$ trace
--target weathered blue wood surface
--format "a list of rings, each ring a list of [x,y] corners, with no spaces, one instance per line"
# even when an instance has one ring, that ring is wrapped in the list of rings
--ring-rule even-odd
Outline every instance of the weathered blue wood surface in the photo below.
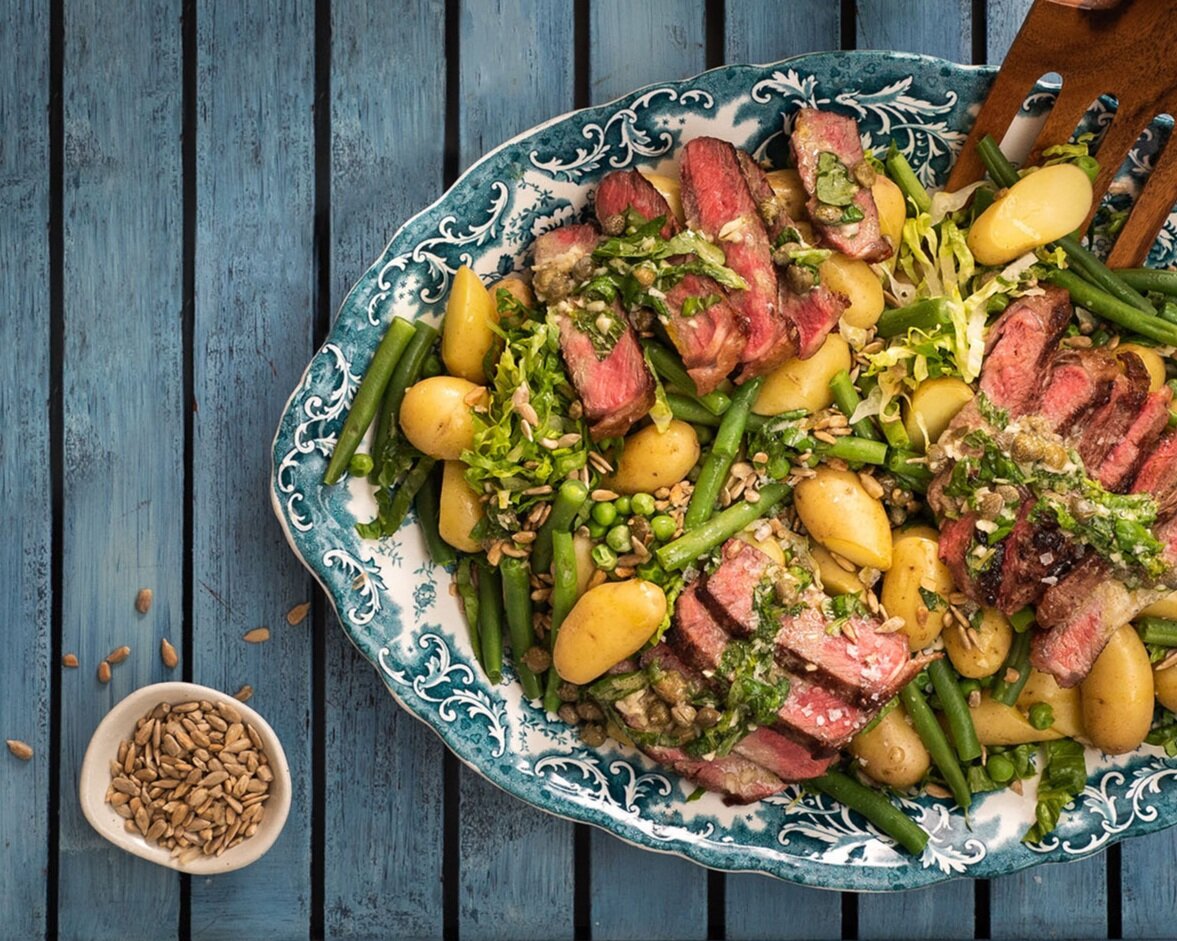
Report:
[[[565,939],[573,935],[573,827],[569,822],[545,815],[508,797],[464,767],[460,772],[460,808],[446,808],[460,813],[459,843],[458,930],[463,939]],[[573,6],[537,0],[461,0],[458,37],[460,71],[458,78],[458,168],[459,172],[502,141],[551,116],[573,107]]]
[[[436,938],[443,932],[443,747],[433,732],[397,707],[378,676],[352,646],[328,610],[325,664],[325,754],[348,755],[348,762],[326,762],[326,789],[341,798],[325,801],[324,844],[324,935],[328,938]],[[445,110],[445,81],[421,81],[421,62],[444,62],[444,4],[402,0],[391,3],[374,2],[332,6],[330,104],[330,309],[334,308],[401,222],[434,200],[443,189],[444,122],[437,119]]]
[[[61,677],[59,932],[66,939],[174,938],[178,927],[180,880],[176,874],[113,848],[84,821],[76,797],[78,767],[91,733],[103,714],[131,690],[165,677],[157,649],[163,634],[178,639],[182,618],[184,548],[182,518],[184,472],[181,320],[183,249],[180,2],[167,0],[129,5],[115,17],[104,2],[79,0],[65,9],[63,79],[64,135],[64,336],[63,363],[62,650],[77,653],[82,667]],[[102,687],[94,676],[100,660],[120,644],[132,647],[129,659],[114,668],[111,684]],[[145,617],[132,606],[141,587],[152,588],[155,602]]]
[[[253,702],[281,736],[292,773],[292,806],[286,826],[274,849],[250,869],[211,879],[192,879],[191,934],[198,939],[299,935],[310,922],[311,743],[311,623],[289,626],[284,614],[310,597],[310,579],[290,554],[263,495],[269,472],[268,452],[257,445],[270,439],[272,422],[301,373],[311,351],[315,286],[313,165],[314,2],[241,4],[219,0],[197,5],[196,176],[193,475],[193,680],[232,692],[247,683],[254,688]],[[272,636],[266,644],[246,644],[241,635],[258,626],[269,626]]]
[[[0,17],[0,49],[5,50],[0,79],[0,220],[0,319],[5,328],[0,346],[0,410],[9,431],[0,437],[0,523],[7,537],[0,541],[0,572],[6,588],[0,596],[0,618],[9,645],[5,655],[15,668],[0,672],[0,738],[22,740],[34,749],[33,761],[0,760],[0,892],[5,917],[0,922],[0,937],[35,937],[45,933],[47,912],[44,874],[49,860],[50,705],[51,649],[51,466],[49,352],[51,321],[48,288],[50,282],[49,231],[50,194],[49,177],[49,18],[46,6],[22,1]]]
[[[1042,868],[977,887],[970,881],[896,896],[839,896],[745,875],[716,876],[673,858],[639,852],[598,831],[583,831],[526,807],[449,762],[434,736],[395,707],[375,674],[354,652],[282,541],[266,504],[267,446],[278,411],[312,350],[316,329],[399,223],[432,200],[450,176],[511,135],[557,113],[725,61],[762,61],[848,44],[1000,61],[1030,1],[764,0],[551,3],[546,0],[286,0],[263,3],[142,0],[118,8],[88,0],[10,0],[0,17],[0,412],[8,421],[0,450],[0,503],[8,537],[0,548],[6,645],[0,682],[0,738],[24,738],[38,753],[29,765],[0,753],[0,938],[170,938],[254,937],[539,938],[968,938],[987,925],[989,937],[1173,937],[1177,900],[1169,870],[1177,834],[1156,834],[1080,864]],[[295,805],[280,844],[259,865],[233,876],[189,882],[109,848],[82,819],[75,799],[77,770],[92,727],[131,688],[169,676],[157,657],[163,635],[194,654],[180,669],[230,691],[247,682],[284,739],[296,771]],[[61,283],[60,388],[51,388],[50,283]],[[93,676],[102,656],[125,642],[133,652],[105,688]],[[185,251],[192,275],[191,345],[184,347]],[[184,68],[194,75],[191,138],[184,137]],[[52,564],[60,566],[60,634],[53,636]],[[313,598],[319,614],[291,627],[285,612]],[[255,648],[241,642],[243,631],[265,623],[274,636]],[[79,655],[81,670],[63,670],[49,658],[53,647]],[[155,605],[145,618],[132,610],[139,587],[153,588]],[[60,725],[50,729],[50,676],[60,685]],[[53,188],[61,192],[62,232],[49,232]],[[184,543],[186,479],[193,541]],[[314,737],[322,734],[322,765],[313,773]],[[192,449],[185,454],[185,413],[191,405]],[[52,502],[55,460],[60,463],[60,503]],[[59,117],[64,133],[55,156],[51,128]],[[58,234],[62,267],[50,270]]]

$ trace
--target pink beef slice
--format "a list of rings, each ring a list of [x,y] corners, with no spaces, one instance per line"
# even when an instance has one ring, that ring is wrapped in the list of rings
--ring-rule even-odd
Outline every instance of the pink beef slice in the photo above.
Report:
[[[1038,410],[1056,433],[1066,436],[1084,416],[1096,410],[1106,403],[1120,368],[1114,357],[1103,350],[1062,350],[1052,360],[1050,376],[1042,395]]]
[[[928,660],[910,659],[906,635],[899,633],[878,633],[879,622],[866,617],[852,616],[841,631],[831,634],[827,629],[829,625],[817,609],[809,608],[796,614],[783,617],[776,641],[776,658],[778,663],[795,673],[809,673],[813,680],[854,702],[879,707],[897,693],[898,689],[915,676]]]
[[[1131,487],[1133,493],[1149,493],[1157,500],[1159,518],[1167,518],[1177,512],[1177,433],[1169,432],[1161,438],[1141,466]]]
[[[809,199],[808,206],[811,218],[818,205],[816,188],[819,157],[822,152],[834,153],[850,172],[865,159],[856,121],[850,117],[813,108],[802,108],[794,117],[790,143],[794,161]],[[881,261],[891,256],[893,247],[881,236],[876,205],[870,188],[860,186],[854,198],[854,203],[864,216],[856,223],[824,225],[814,220],[823,244],[850,256],[868,261]]]
[[[1036,602],[1047,589],[1050,582],[1043,579],[1056,580],[1065,575],[1075,563],[1078,552],[1076,545],[1061,532],[1057,526],[1045,521],[1032,522],[1030,516],[1035,502],[1028,499],[1021,507],[1014,528],[1002,543],[1003,549],[1000,568],[1000,577],[995,601],[986,603],[992,604],[1008,615]]]
[[[1072,311],[1068,292],[1049,286],[1044,294],[1019,298],[1011,304],[991,328],[987,340],[987,349],[980,379],[980,389],[996,405],[1009,411],[1011,418],[1036,410],[1047,372],[1046,367],[1070,319]]]
[[[755,593],[762,581],[771,576],[780,568],[772,559],[759,549],[739,539],[730,539],[723,547],[720,566],[700,580],[699,597],[712,616],[729,633],[741,637],[751,635],[759,626],[759,617],[755,607]]]
[[[813,355],[838,322],[848,303],[844,296],[836,294],[820,283],[801,295],[792,290],[783,276],[778,275],[778,308],[790,323],[797,347],[797,358],[806,359]],[[795,222],[780,204],[762,168],[752,157],[739,149],[737,154],[744,177],[764,221],[772,245],[776,245],[779,237],[788,227],[795,227]]]
[[[681,749],[663,746],[645,746],[642,750],[655,761],[668,767],[707,790],[723,793],[728,804],[746,804],[756,802],[784,790],[785,783],[779,776],[751,760],[735,753],[709,761],[691,756]]]
[[[647,221],[660,217],[665,217],[665,223],[659,233],[667,240],[680,230],[677,220],[661,193],[637,170],[613,171],[603,178],[597,189],[595,197],[595,214],[603,227],[607,221],[616,216],[623,216],[631,209]]]
[[[634,333],[629,324],[605,359],[598,359],[589,337],[578,330],[570,318],[560,317],[560,345],[572,382],[580,397],[593,440],[624,435],[634,423],[648,413],[655,400],[655,386]],[[614,309],[614,317],[625,318],[620,309]]]
[[[765,728],[759,728],[741,739],[733,748],[733,753],[753,762],[773,773],[784,781],[802,781],[823,775],[835,759],[836,755],[816,757],[802,745],[779,733]]]
[[[740,359],[744,364],[737,381],[742,381],[770,370],[792,356],[795,349],[789,323],[777,308],[778,283],[768,236],[755,203],[741,172],[735,148],[725,141],[704,137],[690,141],[683,149],[680,170],[684,210],[689,226],[712,238],[725,252],[726,265],[745,279],[749,288],[728,291],[728,297],[743,325],[747,339]]]
[[[1168,422],[1172,392],[1166,385],[1148,394],[1142,406],[1123,437],[1112,449],[1099,467],[1099,480],[1108,489],[1117,492],[1124,492],[1131,483],[1135,474]]]
[[[980,596],[980,592],[967,568],[967,555],[971,548],[977,518],[975,514],[967,514],[959,518],[942,520],[940,525],[939,546],[939,557],[950,571],[955,585],[959,590],[980,603],[984,603]]]
[[[667,640],[675,653],[696,670],[713,673],[717,670],[731,637],[716,621],[700,599],[697,583],[689,586],[680,595],[676,603],[674,622],[667,634]]]
[[[555,268],[567,274],[582,257],[592,253],[600,240],[600,234],[594,226],[586,224],[575,224],[562,226],[538,236],[533,244],[533,270]]]
[[[690,273],[668,289],[664,301],[670,313],[664,325],[700,395],[706,394],[714,390],[740,362],[745,343],[741,320],[729,302],[725,291],[713,278]],[[596,213],[602,224],[610,217],[623,214],[630,208],[647,221],[663,216],[668,220],[660,232],[664,238],[669,238],[681,230],[666,200],[649,181],[636,170],[608,173],[598,188],[596,198]],[[687,317],[682,314],[684,305],[691,297],[712,302],[706,308]]]
[[[1101,469],[1118,444],[1126,440],[1147,399],[1150,379],[1141,359],[1130,351],[1117,355],[1122,371],[1115,379],[1107,402],[1089,418],[1078,441],[1078,451],[1089,474],[1094,477],[1101,477]]]

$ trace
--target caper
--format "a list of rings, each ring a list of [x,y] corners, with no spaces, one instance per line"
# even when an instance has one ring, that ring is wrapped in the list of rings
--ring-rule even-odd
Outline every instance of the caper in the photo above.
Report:
[[[586,723],[580,730],[580,736],[584,744],[592,748],[602,747],[606,740],[606,736],[603,727],[596,723]]]
[[[686,698],[687,690],[687,683],[680,673],[673,671],[662,674],[653,685],[653,689],[660,699],[672,705],[681,702]]]
[[[1051,443],[1045,447],[1045,451],[1042,459],[1048,468],[1052,470],[1059,470],[1065,466],[1068,460],[1068,455],[1066,450],[1062,445],[1055,443]]]
[[[694,723],[697,713],[696,709],[688,703],[684,702],[680,702],[671,708],[671,715],[676,723],[683,726],[690,726]]]
[[[571,292],[573,286],[571,280],[566,273],[556,268],[544,268],[536,272],[533,280],[533,284],[536,294],[542,299],[549,301],[558,301],[567,297]]]
[[[1011,449],[1011,456],[1020,463],[1026,463],[1043,459],[1045,447],[1041,439],[1028,433],[1019,433],[1014,438]]]
[[[656,698],[647,708],[647,714],[649,721],[651,727],[657,729],[665,728],[670,722],[671,717],[669,709],[665,703]]]
[[[569,703],[566,703],[559,708],[557,713],[558,717],[566,724],[571,725],[577,725],[580,721],[580,717],[575,706]]]
[[[702,728],[712,728],[720,721],[721,713],[713,707],[709,706],[704,706],[696,711],[695,723]]]
[[[977,510],[981,517],[986,520],[993,520],[997,518],[1004,508],[1005,502],[1000,495],[991,491],[983,494],[979,499]]]
[[[855,179],[861,187],[868,188],[873,186],[876,181],[876,172],[869,162],[864,159],[855,165],[852,172]]]
[[[602,223],[602,227],[605,233],[610,236],[619,236],[624,232],[626,224],[625,214],[617,213],[606,218]]]
[[[545,649],[537,645],[534,645],[526,651],[521,659],[523,662],[533,673],[540,674],[544,673],[551,665],[551,654]]]
[[[576,706],[576,710],[580,718],[589,721],[600,721],[604,719],[604,713],[596,703],[589,701],[582,701]]]
[[[785,270],[786,281],[790,289],[796,294],[805,294],[815,286],[817,280],[813,269],[804,265],[792,264]]]
[[[591,255],[584,255],[573,264],[572,274],[575,279],[582,282],[588,280],[592,275],[595,268],[595,264]]]
[[[821,203],[816,208],[812,214],[815,221],[827,225],[840,223],[843,215],[843,210],[841,207],[829,204]]]
[[[579,698],[579,687],[574,684],[567,682],[562,682],[557,689],[557,695],[560,700],[564,702],[576,702]]]

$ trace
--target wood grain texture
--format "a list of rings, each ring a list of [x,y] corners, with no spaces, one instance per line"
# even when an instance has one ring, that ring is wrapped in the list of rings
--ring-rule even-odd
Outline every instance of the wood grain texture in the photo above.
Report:
[[[986,40],[987,62],[999,65],[1004,58],[1033,0],[987,0],[987,31]]]
[[[779,881],[766,876],[747,874],[729,874],[726,878],[725,911],[726,938],[748,941],[833,941],[842,937],[841,893],[809,888]]]
[[[679,858],[642,851],[595,829],[590,834],[591,883],[590,916],[594,938],[690,939],[707,937],[707,876],[705,870]],[[598,1],[590,5],[589,87],[592,105],[605,102],[649,83],[685,78],[705,70],[704,6],[690,0],[637,4],[616,0]],[[651,884],[676,886],[672,896],[659,897],[650,893]]]
[[[442,932],[443,747],[435,734],[398,708],[374,669],[353,647],[333,615],[329,614],[325,690],[326,754],[347,754],[348,762],[327,762],[324,834],[324,933],[328,939],[440,937]],[[330,244],[331,306],[337,305],[401,223],[434,200],[441,192],[445,119],[445,82],[421,82],[421,63],[444,62],[444,3],[401,0],[331,5],[331,189]]]
[[[83,819],[75,796],[79,764],[93,729],[108,708],[132,690],[166,676],[157,652],[161,635],[179,632],[182,615],[183,536],[180,509],[183,498],[182,344],[181,21],[179,0],[154,0],[124,7],[116,17],[102,0],[80,0],[67,6],[64,17],[64,309],[63,394],[64,444],[62,650],[76,652],[82,668],[63,679],[61,703],[59,930],[61,939],[174,938],[178,928],[179,876],[108,845]],[[105,687],[94,678],[98,662],[114,648],[126,644],[133,650]],[[145,617],[132,607],[139,588],[153,588],[154,605]]]
[[[830,0],[797,0],[784,4],[771,0],[737,0],[726,5],[724,49],[725,60],[734,63],[765,63],[804,53],[840,48],[841,4]]]
[[[1107,938],[1107,887],[1105,854],[1101,853],[1095,857],[1065,864],[1045,865],[990,881],[990,937],[996,941],[1030,938]]]
[[[1171,862],[1177,857],[1177,830],[1171,830],[1125,841],[1121,846],[1122,938],[1164,938],[1173,935],[1177,917],[1177,883],[1172,876]],[[1164,782],[1170,784],[1171,778]]]
[[[861,49],[889,49],[926,54],[965,63],[972,62],[972,0],[938,0],[934,5],[908,0],[857,0],[857,47]]]
[[[49,854],[48,804],[50,773],[50,687],[51,609],[51,507],[49,395],[49,126],[49,18],[46,4],[22,0],[0,18],[0,133],[0,252],[5,274],[0,280],[0,320],[6,327],[0,349],[0,414],[5,417],[8,433],[0,437],[0,525],[7,537],[0,542],[0,567],[6,588],[0,596],[0,624],[7,625],[5,658],[11,667],[3,672],[0,738],[23,740],[35,750],[29,763],[0,751],[0,895],[3,899],[0,938],[15,941],[44,934],[46,926],[46,871]]]
[[[571,937],[573,930],[573,888],[572,825],[510,798],[464,768],[460,772],[460,873],[458,890],[459,934],[463,939],[514,939]],[[536,0],[462,0],[459,19],[458,165],[463,170],[500,142],[548,118],[571,109],[573,102],[573,6]]]
[[[859,938],[864,941],[935,939],[970,939],[974,937],[974,885],[972,880],[960,880],[923,889],[895,893],[859,895]]]
[[[310,580],[287,547],[266,497],[274,423],[311,354],[316,269],[313,239],[314,184],[314,0],[241,4],[220,0],[197,5],[195,318],[193,470],[193,679],[231,693],[247,682],[255,689],[251,703],[274,727],[284,744],[293,780],[291,811],[282,834],[270,853],[246,870],[192,882],[191,934],[194,939],[307,936],[310,915],[311,748],[307,731],[310,725],[312,638],[310,621],[288,626],[285,612],[310,597]],[[271,640],[257,645],[242,641],[245,631],[264,625],[271,628]]]

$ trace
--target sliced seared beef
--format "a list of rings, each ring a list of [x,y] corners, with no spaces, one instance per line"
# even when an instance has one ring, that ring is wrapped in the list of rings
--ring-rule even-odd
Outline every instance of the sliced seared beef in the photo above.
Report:
[[[710,760],[692,757],[680,748],[657,746],[645,746],[642,750],[650,757],[706,789],[724,794],[727,803],[744,804],[756,802],[784,790],[785,782],[773,772],[741,755],[734,753]]]
[[[1037,409],[1056,433],[1066,436],[1083,415],[1096,410],[1106,402],[1120,368],[1114,357],[1103,350],[1065,350],[1055,355],[1049,379]]]
[[[1102,479],[1102,466],[1117,444],[1125,440],[1142,409],[1148,396],[1149,376],[1141,360],[1134,352],[1124,352],[1117,357],[1123,370],[1115,379],[1107,402],[1089,418],[1078,443],[1078,451],[1090,475]]]
[[[847,305],[846,297],[832,292],[825,284],[818,284],[803,293],[796,292],[789,285],[786,274],[782,269],[778,275],[778,308],[790,323],[796,344],[798,358],[805,359],[813,355],[822,344],[829,333],[837,324]],[[796,229],[795,223],[777,199],[763,170],[750,155],[740,149],[737,154],[745,180],[761,214],[772,245],[778,247],[790,228]]]
[[[666,221],[660,232],[663,238],[669,239],[680,229],[677,220],[662,194],[637,170],[613,171],[602,179],[595,194],[595,212],[598,220],[607,231],[617,231],[609,224],[615,216],[624,219],[627,210],[632,210],[647,221],[663,216]]]
[[[749,733],[733,747],[733,753],[743,757],[772,772],[785,781],[802,781],[823,775],[835,759],[835,754],[817,758],[804,746],[777,732],[762,727]]]
[[[967,554],[971,550],[976,518],[976,514],[967,514],[963,517],[952,519],[943,519],[940,524],[938,545],[940,559],[948,568],[957,589],[980,603],[985,603],[968,570],[967,563]]]
[[[1172,396],[1171,390],[1166,386],[1147,395],[1142,406],[1120,441],[1113,447],[1100,466],[1098,476],[1101,483],[1111,491],[1122,492],[1127,489],[1142,461],[1168,423],[1169,407]]]
[[[741,171],[735,148],[725,141],[704,137],[690,141],[683,150],[680,169],[684,210],[690,226],[713,239],[724,250],[727,266],[744,278],[749,288],[729,292],[729,300],[742,321],[747,338],[741,359],[744,364],[738,380],[745,380],[769,370],[789,357],[795,349],[788,322],[777,309],[778,284],[767,233]]]
[[[655,401],[655,387],[633,330],[627,323],[620,337],[604,359],[599,359],[589,336],[577,328],[571,317],[562,316],[560,320],[560,339],[561,349],[573,383],[580,397],[593,440],[624,435],[633,423],[648,413]],[[622,312],[615,308],[613,316],[624,319]]]
[[[1027,500],[1021,506],[1016,524],[1003,544],[996,595],[992,603],[1007,616],[1036,601],[1048,585],[1067,573],[1074,564],[1079,550],[1054,524],[1046,520],[1032,521],[1033,501]]]
[[[741,324],[724,291],[712,278],[690,273],[668,289],[663,300],[670,314],[664,325],[699,393],[704,394],[714,390],[740,362],[745,342]],[[665,199],[649,181],[636,170],[610,172],[602,181],[596,193],[596,213],[603,226],[612,218],[633,210],[646,221],[664,216],[667,221],[660,232],[668,239],[679,231],[678,223]],[[689,297],[703,302],[707,305],[688,316],[681,314]]]
[[[991,328],[987,340],[987,350],[980,378],[980,388],[993,403],[1009,412],[1011,418],[1033,410],[1037,404],[1048,372],[1047,364],[1069,322],[1072,312],[1068,292],[1049,286],[1043,295],[1025,296],[1014,301]]]
[[[693,584],[681,593],[676,603],[674,622],[667,634],[667,639],[677,654],[694,668],[704,673],[716,671],[732,638],[713,617],[699,597],[697,584]]]
[[[803,108],[794,117],[790,143],[795,163],[808,196],[809,214],[817,226],[823,243],[852,257],[870,261],[880,261],[892,255],[892,246],[881,236],[877,209],[870,187],[858,185],[852,203],[863,216],[859,221],[844,223],[822,223],[821,218],[823,205],[817,195],[819,167],[823,153],[834,154],[851,180],[866,175],[864,155],[856,121],[849,117],[812,108]]]
[[[533,245],[533,260],[532,267],[535,272],[554,270],[564,274],[570,273],[578,260],[586,256],[591,255],[601,238],[599,231],[593,225],[583,224],[572,224],[553,229],[537,237]]]
[[[725,544],[722,554],[722,563],[712,572],[700,580],[699,597],[710,613],[721,626],[734,636],[741,637],[753,634],[761,624],[756,607],[756,592],[758,587],[778,567],[772,559],[756,547],[737,539],[732,539]]]
[[[1148,492],[1157,500],[1159,518],[1168,518],[1177,512],[1177,433],[1169,432],[1160,439],[1140,468],[1130,490],[1135,493]]]

